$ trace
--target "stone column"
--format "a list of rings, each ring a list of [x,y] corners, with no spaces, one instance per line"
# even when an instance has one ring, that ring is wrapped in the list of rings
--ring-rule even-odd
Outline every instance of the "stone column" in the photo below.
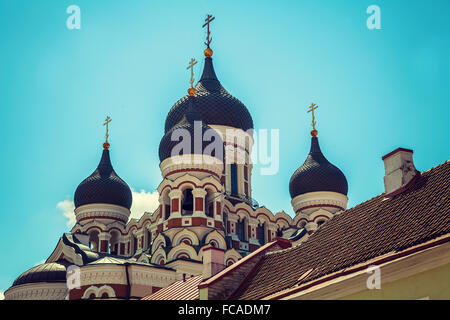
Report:
[[[206,190],[198,188],[192,190],[192,194],[194,199],[194,214],[198,215],[202,214],[203,215],[206,211],[205,204],[206,206],[205,199],[205,198],[207,194]]]
[[[175,189],[177,190],[172,190],[169,192],[169,196],[171,204],[170,209],[171,213],[169,214],[172,216],[181,217],[181,202],[182,194],[181,190]]]
[[[109,241],[111,237],[112,236],[108,233],[100,233],[98,237],[99,237],[99,252],[108,253]]]

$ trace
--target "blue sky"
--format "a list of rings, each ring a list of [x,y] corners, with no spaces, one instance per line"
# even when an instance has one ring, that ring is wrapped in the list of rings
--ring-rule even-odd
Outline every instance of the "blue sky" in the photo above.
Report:
[[[2,259],[0,266],[0,290],[5,290],[19,274],[48,257],[62,233],[68,231],[67,220],[56,206],[59,202],[72,199],[77,185],[93,171],[99,161],[104,134],[103,120],[107,114],[112,117],[110,136],[112,161],[117,172],[134,189],[153,193],[161,180],[157,150],[163,131],[165,117],[171,106],[186,93],[189,75],[185,68],[191,57],[200,61],[195,70],[198,79],[202,68],[205,31],[200,27],[207,12],[216,15],[212,30],[215,70],[224,87],[246,104],[253,117],[256,129],[280,129],[280,168],[277,175],[261,176],[256,166],[253,178],[253,196],[273,212],[283,210],[292,215],[288,185],[291,174],[302,164],[309,150],[311,119],[305,108],[312,102],[318,103],[317,126],[321,147],[327,158],[344,172],[349,184],[349,207],[382,193],[384,169],[381,156],[398,147],[413,148],[416,167],[422,172],[449,159],[448,126],[449,115],[450,43],[448,16],[450,2],[446,0],[423,1],[336,0],[282,1],[215,1],[91,0],[55,1],[0,0],[0,131],[2,155],[0,159],[0,247]],[[66,8],[73,3],[81,7],[81,30],[66,29]],[[374,3],[381,8],[381,30],[368,30],[366,8]]]

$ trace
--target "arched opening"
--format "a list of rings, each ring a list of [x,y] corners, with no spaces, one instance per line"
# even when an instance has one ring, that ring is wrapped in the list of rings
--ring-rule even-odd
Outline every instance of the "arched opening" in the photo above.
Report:
[[[231,163],[230,166],[230,171],[231,189],[231,195],[238,196],[238,183],[237,168],[237,164],[233,163]]]
[[[209,189],[206,189],[207,193],[205,199],[206,204],[205,208],[205,212],[206,216],[210,217],[214,217],[214,208],[215,192]]]
[[[306,223],[306,221],[302,221],[298,223],[298,227],[301,229],[305,227]]]
[[[215,240],[210,240],[209,243],[210,244],[214,247],[217,248],[219,248],[219,245],[217,241]]]
[[[93,293],[90,294],[88,299],[95,299],[96,297],[97,296]]]
[[[326,220],[322,219],[317,222],[317,226],[319,227],[323,224],[324,224]]]
[[[191,239],[190,239],[186,237],[185,237],[181,239],[180,238],[179,243],[183,243],[188,245],[192,245],[192,243]]]
[[[228,267],[235,263],[236,262],[232,259],[228,259],[226,263],[227,268]]]
[[[162,206],[161,208],[163,212],[164,221],[165,220],[169,219],[170,215],[171,208],[170,207],[170,198],[168,194],[169,194],[169,189],[167,189],[164,193],[162,197]]]
[[[179,255],[176,255],[175,259],[190,259],[190,258],[189,254],[188,254],[184,252],[181,253],[177,254]]]
[[[133,244],[132,253],[135,254],[137,250],[138,244],[137,238],[134,234],[132,237],[133,238],[132,241]]]
[[[188,188],[183,191],[183,197],[182,210],[181,214],[184,215],[192,215],[193,211],[193,198],[192,189],[190,188]]]
[[[246,220],[247,219],[243,218],[239,220],[238,219],[237,226],[237,231],[238,239],[242,241],[247,241],[246,234],[246,224],[247,226]]]
[[[106,299],[104,298],[109,298],[109,296],[107,292],[104,292],[101,296],[101,298]]]
[[[96,251],[96,253],[99,249],[99,232],[96,230],[92,230],[89,234],[89,246],[92,251]]]
[[[147,234],[148,248],[151,248],[152,240],[152,235],[151,231],[147,230]]]
[[[258,241],[261,245],[265,244],[266,240],[265,239],[265,223],[260,223],[262,224],[258,224],[257,231],[257,235]]]
[[[117,255],[118,253],[119,239],[120,235],[118,231],[116,230],[112,230],[110,233],[111,236],[110,241],[109,253],[112,254]]]

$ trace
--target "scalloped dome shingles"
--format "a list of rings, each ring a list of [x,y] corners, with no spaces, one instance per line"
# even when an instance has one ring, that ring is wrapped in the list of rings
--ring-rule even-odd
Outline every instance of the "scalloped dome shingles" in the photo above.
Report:
[[[196,91],[196,105],[202,120],[208,125],[223,125],[241,129],[245,131],[249,129],[253,129],[253,121],[251,116],[244,104],[225,90],[217,78],[214,70],[211,58],[205,58],[205,64],[202,76],[200,80],[195,87]],[[177,101],[168,113],[165,124],[165,134],[177,124],[181,121],[188,107],[188,96],[185,96]]]
[[[130,209],[132,202],[132,194],[130,189],[126,182],[124,181],[117,175],[112,166],[110,160],[109,150],[105,149],[103,152],[101,160],[96,170],[88,177],[80,183],[75,192],[74,198],[75,208],[87,204],[102,203],[117,205]]]
[[[189,154],[195,154],[200,151],[203,155],[206,147],[217,140],[209,141],[204,141],[203,138],[206,132],[212,129],[202,121],[196,105],[197,97],[188,97],[188,107],[180,122],[170,129],[162,138],[159,147],[159,157],[161,162],[172,156],[172,149],[181,142],[177,141],[172,141],[172,133],[176,130],[186,130],[189,132],[191,140],[191,149]],[[201,142],[202,146],[201,150],[196,150],[195,147],[196,142],[195,139],[195,121],[201,121],[202,127],[201,126],[202,134],[199,138],[202,138]],[[211,131],[214,135],[214,139],[220,139],[220,146],[222,149],[222,155],[212,154],[222,162],[224,154],[223,143],[219,135],[216,131]]]
[[[331,191],[347,195],[348,189],[347,180],[341,170],[332,164],[325,158],[320,149],[317,137],[312,137],[310,153],[304,163],[295,171],[290,180],[289,187],[291,198],[295,198],[296,196],[310,192],[323,191]]]

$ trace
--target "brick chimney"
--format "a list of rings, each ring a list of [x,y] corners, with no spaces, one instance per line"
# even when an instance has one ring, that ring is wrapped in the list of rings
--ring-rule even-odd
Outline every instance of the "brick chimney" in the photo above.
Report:
[[[385,167],[385,174],[384,178],[385,190],[385,196],[392,196],[399,193],[403,191],[416,175],[419,174],[414,165],[412,154],[413,154],[413,150],[401,148],[398,148],[393,151],[382,157]]]
[[[211,245],[203,248],[203,271],[202,276],[204,280],[213,276],[225,268],[224,261],[224,250],[215,247]]]

